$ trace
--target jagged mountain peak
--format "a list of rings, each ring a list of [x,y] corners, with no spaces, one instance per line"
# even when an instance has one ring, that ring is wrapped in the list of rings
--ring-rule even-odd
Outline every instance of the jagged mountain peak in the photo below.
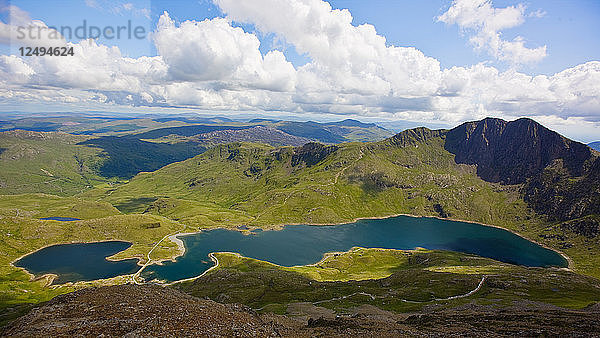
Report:
[[[418,127],[416,128],[408,129],[401,132],[388,139],[391,144],[398,146],[402,146],[415,145],[419,143],[424,142],[432,138],[441,136],[445,134],[446,130],[432,130],[428,128],[424,127]]]
[[[581,176],[585,167],[584,163],[589,160],[592,154],[589,148],[583,144],[566,138],[531,119],[526,118],[510,121],[494,118],[487,118],[482,120],[464,123],[446,133],[446,139],[445,148],[456,156],[455,161],[459,163],[478,165],[478,175],[485,180],[510,184],[524,183],[527,178],[539,173],[554,161],[560,160],[573,176]]]

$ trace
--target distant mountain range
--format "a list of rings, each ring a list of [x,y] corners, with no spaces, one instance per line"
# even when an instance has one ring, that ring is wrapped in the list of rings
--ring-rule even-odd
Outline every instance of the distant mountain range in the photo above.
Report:
[[[600,141],[596,141],[596,142],[589,143],[588,146],[595,150],[600,151]]]
[[[140,139],[153,139],[173,135],[187,137],[220,130],[238,130],[261,126],[277,129],[290,135],[324,143],[338,143],[352,141],[377,141],[393,135],[390,131],[371,123],[364,123],[351,119],[335,122],[320,123],[311,121],[305,122],[300,122],[266,119],[253,119],[249,121],[235,120],[222,117],[206,118],[189,116],[141,117],[137,118],[127,117],[81,116],[77,117],[69,116],[58,116],[56,117],[30,117],[0,121],[0,131],[23,130],[29,131],[48,132],[59,131],[79,135],[114,136],[128,136]],[[257,142],[270,143],[270,139],[266,136]],[[282,145],[297,145],[297,138],[292,143]]]
[[[56,117],[30,117],[0,121],[0,132],[15,132],[0,134],[0,153],[11,149],[3,143],[16,145],[27,138],[29,143],[36,143],[35,138],[28,137],[24,132],[62,132],[81,136],[79,144],[103,150],[93,165],[98,175],[108,178],[128,179],[140,172],[156,170],[170,163],[181,161],[200,154],[213,145],[235,142],[251,142],[267,144],[275,146],[298,146],[313,141],[325,143],[338,143],[354,141],[376,141],[394,135],[389,131],[376,125],[349,119],[330,123],[284,121],[280,120],[256,119],[248,121],[236,121],[221,117],[208,118],[188,116],[146,117],[64,116]],[[53,136],[52,139],[72,149],[60,155],[64,156],[77,151],[71,143],[76,138],[72,136],[63,136],[65,142],[61,142],[61,136]],[[47,146],[39,142],[35,146],[35,151],[50,152],[55,150],[42,150]],[[68,177],[79,176],[78,169],[73,168]],[[61,173],[72,167],[58,166]],[[51,191],[60,191],[60,187],[51,186]],[[17,177],[7,180],[10,187],[10,181],[20,181]],[[34,169],[35,176],[39,176],[38,169]],[[29,185],[17,183],[23,188]]]
[[[201,144],[208,145],[212,145],[235,142],[266,143],[275,146],[284,146],[288,145],[293,146],[300,146],[312,141],[306,137],[295,136],[275,128],[259,125],[254,127],[237,130],[233,130],[229,129],[209,132],[196,135],[191,139]]]

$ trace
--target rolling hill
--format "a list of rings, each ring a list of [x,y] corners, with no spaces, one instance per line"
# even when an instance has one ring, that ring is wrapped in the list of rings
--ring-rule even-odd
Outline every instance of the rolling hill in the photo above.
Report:
[[[276,146],[292,145],[298,146],[314,140],[337,143],[355,139],[367,140],[381,139],[389,135],[388,131],[373,124],[366,124],[352,120],[322,124],[314,122],[294,122],[259,120],[246,124],[218,118],[207,119],[189,118],[118,118],[81,116],[76,118],[56,117],[40,117],[3,121],[0,128],[0,156],[0,193],[10,194],[23,193],[50,193],[65,196],[77,194],[90,189],[95,186],[131,178],[140,172],[154,171],[168,164],[184,160],[197,155],[214,145],[242,141],[270,144]],[[160,127],[170,124],[187,124],[178,126]]]
[[[119,115],[112,115],[88,113],[76,116],[70,116],[66,114],[50,114],[44,117],[34,115],[0,120],[0,131],[23,130],[41,132],[62,132],[77,135],[104,136],[124,136],[128,135],[138,139],[154,139],[173,135],[187,137],[218,131],[233,131],[246,129],[258,126],[273,128],[294,136],[324,143],[338,143],[352,141],[378,141],[394,135],[389,131],[372,123],[364,123],[356,120],[348,119],[340,121],[323,123],[310,121],[306,122],[289,121],[266,119],[237,120],[221,117],[204,117],[193,114],[167,116],[158,116],[149,114],[135,117]]]
[[[101,165],[100,149],[83,146],[77,144],[86,141],[89,137],[52,132],[38,132],[14,130],[0,133],[0,194],[11,194],[40,192],[61,195],[73,195],[92,188],[93,186],[114,181],[101,176],[94,168]]]
[[[171,163],[192,157],[204,151],[206,148],[194,142],[188,142],[173,144],[147,142],[134,138],[110,136],[96,137],[55,132],[40,132],[17,130],[0,132],[0,194],[47,193],[65,196],[71,196],[104,184],[112,185],[122,179],[127,179],[142,171],[153,171]]]

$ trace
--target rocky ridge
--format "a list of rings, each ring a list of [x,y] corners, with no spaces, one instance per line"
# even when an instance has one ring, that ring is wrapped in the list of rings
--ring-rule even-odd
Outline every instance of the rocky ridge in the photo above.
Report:
[[[452,310],[432,311],[404,314],[396,314],[368,306],[360,306],[348,315],[327,315],[328,309],[317,307],[295,306],[296,316],[286,316],[267,313],[260,314],[242,305],[230,304],[226,305],[193,297],[171,289],[155,286],[122,285],[87,289],[56,297],[45,305],[34,309],[28,314],[12,323],[1,332],[1,336],[22,337],[112,336],[139,337],[143,336],[170,337],[190,336],[233,337],[259,337],[370,336],[374,337],[467,335],[479,337],[559,335],[567,335],[573,337],[589,337],[600,336],[599,312],[594,307],[579,312],[554,307],[549,308],[533,303],[516,304],[504,309],[482,306],[464,306]]]

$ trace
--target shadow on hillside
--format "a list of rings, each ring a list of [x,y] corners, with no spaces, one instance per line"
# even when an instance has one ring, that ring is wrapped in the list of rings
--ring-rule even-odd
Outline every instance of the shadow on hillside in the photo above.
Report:
[[[143,212],[149,205],[158,199],[155,197],[141,197],[139,198],[132,198],[128,200],[114,205],[119,211],[126,214],[138,212]]]
[[[102,176],[107,177],[116,177],[128,180],[140,172],[147,172],[154,171],[166,165],[193,157],[204,152],[206,148],[195,143],[189,142],[185,142],[173,144],[148,142],[129,137],[123,137],[107,136],[88,140],[78,144],[100,148],[104,151],[102,155],[107,159],[97,169]]]

